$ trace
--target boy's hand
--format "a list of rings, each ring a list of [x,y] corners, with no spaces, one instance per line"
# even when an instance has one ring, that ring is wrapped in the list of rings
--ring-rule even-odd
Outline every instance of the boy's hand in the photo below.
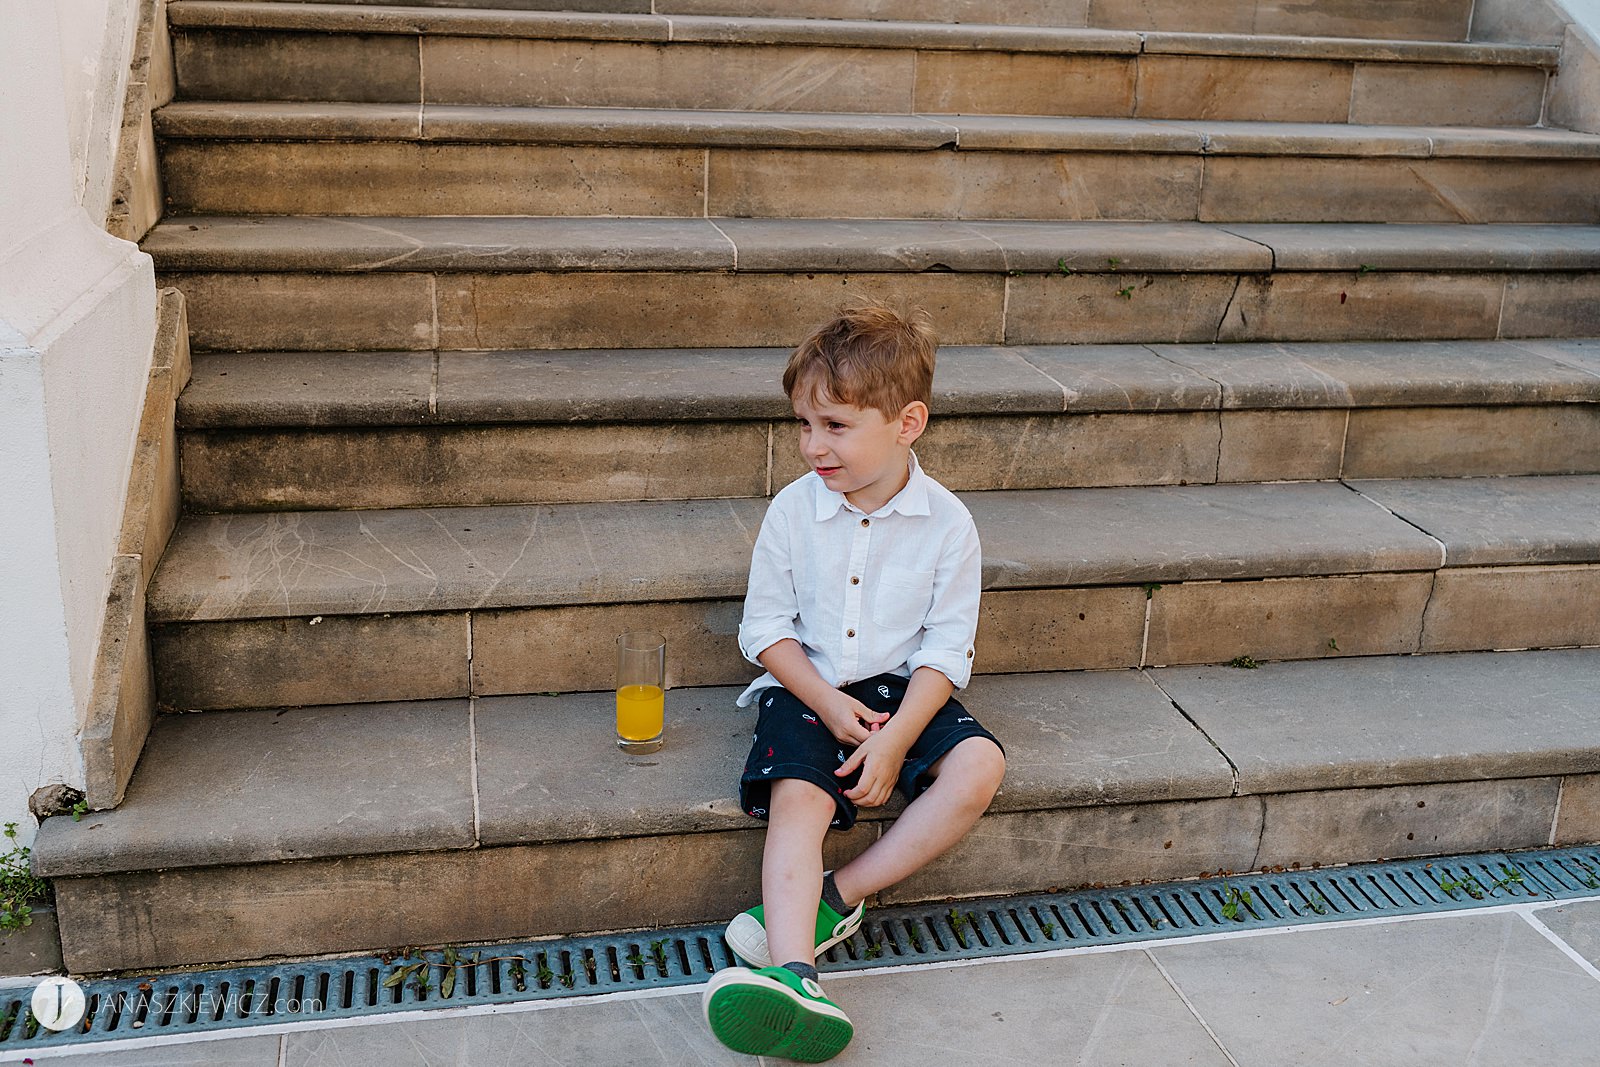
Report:
[[[886,803],[895,785],[905,758],[905,749],[896,742],[892,733],[874,730],[834,773],[842,778],[860,767],[860,777],[855,787],[845,791],[845,795],[860,807],[876,807]]]
[[[824,706],[815,709],[836,739],[849,745],[859,745],[871,736],[870,731],[878,724],[888,720],[888,713],[874,712],[856,699],[841,691],[833,690],[834,698],[826,702]]]

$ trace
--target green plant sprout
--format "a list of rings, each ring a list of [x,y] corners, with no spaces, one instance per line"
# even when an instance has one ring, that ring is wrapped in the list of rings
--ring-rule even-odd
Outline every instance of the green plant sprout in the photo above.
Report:
[[[1058,259],[1056,266],[1058,272],[1064,276],[1070,276],[1076,273],[1076,269],[1068,265],[1064,256]]]
[[[12,846],[0,856],[0,931],[18,930],[31,925],[33,906],[44,904],[49,898],[49,887],[46,881],[33,875],[30,866],[30,847],[16,845],[17,822],[6,822],[3,834]]]
[[[1041,929],[1047,939],[1054,939],[1056,925],[1051,921],[1047,921],[1041,924]]]
[[[1258,662],[1252,657],[1248,655],[1240,655],[1231,660],[1228,665],[1231,667],[1239,669],[1257,669],[1259,666]]]
[[[1158,591],[1163,587],[1161,583],[1152,582],[1144,583],[1142,587],[1146,595],[1147,600],[1153,599],[1154,592]]]
[[[1117,295],[1123,298],[1131,301],[1135,286],[1130,284],[1117,290]]]
[[[1240,914],[1241,907],[1248,910],[1251,903],[1251,895],[1249,891],[1241,891],[1237,887],[1229,885],[1225,880],[1223,885],[1224,895],[1224,901],[1221,910],[1223,917],[1231,921],[1243,922],[1244,918]]]

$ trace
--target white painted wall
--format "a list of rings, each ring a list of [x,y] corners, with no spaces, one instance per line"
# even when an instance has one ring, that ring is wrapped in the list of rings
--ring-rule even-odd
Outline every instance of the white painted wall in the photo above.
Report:
[[[0,0],[0,201],[0,821],[18,821],[23,840],[31,840],[34,824],[26,809],[29,794],[50,783],[84,784],[76,736],[83,720],[154,334],[155,294],[151,261],[132,244],[112,238],[103,229],[131,49],[136,0]]]

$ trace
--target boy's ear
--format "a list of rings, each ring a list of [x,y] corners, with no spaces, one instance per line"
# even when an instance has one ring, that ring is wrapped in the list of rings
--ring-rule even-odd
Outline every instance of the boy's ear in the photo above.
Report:
[[[927,405],[921,401],[913,401],[905,406],[900,413],[900,429],[897,438],[898,442],[908,446],[914,443],[926,429],[930,415]]]

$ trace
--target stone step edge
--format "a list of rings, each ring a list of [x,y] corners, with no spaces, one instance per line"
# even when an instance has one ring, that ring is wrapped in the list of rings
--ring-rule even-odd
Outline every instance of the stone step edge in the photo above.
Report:
[[[348,619],[466,615],[524,609],[720,601],[745,595],[749,548],[770,501],[762,497],[693,500],[483,505],[191,515],[183,517],[146,598],[151,625],[199,626],[321,617]],[[1406,488],[1432,487],[1481,496],[1484,507],[1507,506],[1498,498],[1517,493],[1520,504],[1552,494],[1600,493],[1600,476],[1573,474],[1480,477],[995,490],[958,493],[987,535],[983,579],[984,592],[1076,589],[1148,591],[1155,585],[1289,581],[1405,575],[1435,576],[1457,570],[1581,568],[1600,564],[1596,539],[1561,531],[1532,546],[1526,532],[1453,531],[1450,515],[1434,520],[1417,517]],[[414,588],[388,588],[375,597],[369,577],[255,591],[249,577],[213,573],[232,564],[212,546],[214,540],[267,544],[287,538],[302,567],[327,559],[361,560],[343,544],[426,559],[409,542],[451,529],[449,554],[475,562],[458,574],[440,567]],[[1197,530],[1178,556],[1119,541],[1061,556],[1019,538],[1019,522],[1058,522],[1063,509],[1098,515],[1109,507],[1150,527]],[[610,575],[592,545],[658,522],[676,523],[677,539],[663,539],[665,559],[646,574]],[[543,532],[545,553],[588,555],[590,565],[565,573],[560,585],[536,565],[498,575],[481,560],[523,557],[491,549],[524,544],[533,531]],[[1217,545],[1240,534],[1228,525],[1245,513],[1301,538],[1290,552],[1277,543]],[[690,537],[702,555],[686,561]],[[714,551],[705,538],[726,538]]]
[[[175,29],[233,29],[682,43],[780,45],[1126,55],[1159,54],[1518,66],[1555,70],[1560,50],[1551,46],[1258,35],[814,19],[743,18],[716,16],[617,15],[482,9],[454,9],[302,3],[246,2],[239,0],[177,0],[168,6],[169,24]]]
[[[1054,688],[1063,674],[1088,678],[1137,676],[1152,683],[1147,699],[1153,705],[1172,705],[1165,728],[1182,736],[1168,751],[1186,750],[1203,760],[1185,768],[1139,766],[1109,784],[1099,777],[1063,775],[1059,782],[1026,790],[1023,799],[1012,802],[1003,789],[985,818],[1075,809],[1138,806],[1294,795],[1331,796],[1347,792],[1450,785],[1485,786],[1495,782],[1593,775],[1600,747],[1512,753],[1496,748],[1460,749],[1446,757],[1409,755],[1372,766],[1370,757],[1264,770],[1272,755],[1219,745],[1158,682],[1184,668],[1137,668],[1130,671],[1058,672],[997,676],[1008,689]],[[553,845],[756,829],[731,790],[691,798],[673,797],[659,810],[595,816],[581,825],[551,821],[535,833],[492,832],[486,840],[474,817],[470,844],[387,846],[364,850],[346,834],[334,848],[312,842],[277,843],[266,855],[233,845],[234,833],[205,840],[207,803],[193,804],[194,817],[140,842],[116,831],[95,835],[94,830],[128,825],[138,814],[134,807],[91,814],[81,822],[59,815],[45,821],[33,848],[35,873],[53,878],[387,854],[444,853],[523,845]],[[1497,652],[1365,657],[1376,669],[1395,661],[1560,655],[1600,663],[1600,648],[1550,652]],[[539,698],[557,704],[540,715],[593,719],[609,707],[610,693],[583,693]],[[721,716],[745,722],[754,711],[732,709],[737,687],[716,687],[673,691],[720,705],[696,710],[706,721]],[[1348,670],[1361,659],[1292,665],[1294,678]],[[197,716],[195,724],[225,731],[234,715],[267,716],[282,713],[267,709]],[[883,824],[904,809],[899,795],[886,808],[860,813],[863,825]],[[1018,749],[1035,748],[1013,727]],[[600,757],[626,764],[630,759],[618,753]],[[1249,769],[1250,785],[1241,782],[1240,767]],[[697,735],[678,745],[704,745]],[[196,840],[182,841],[183,830],[194,831]],[[730,752],[744,741],[719,743]],[[210,783],[197,783],[196,793],[210,791]],[[414,838],[424,840],[428,827],[420,827]],[[1446,734],[1436,748],[1457,740]],[[985,711],[967,694],[981,719]],[[473,751],[474,775],[481,756]],[[403,702],[420,706],[444,701]]]
[[[362,428],[460,428],[484,425],[594,425],[616,423],[785,421],[793,415],[778,380],[789,349],[709,350],[718,367],[744,356],[764,374],[740,379],[743,391],[723,390],[708,398],[694,386],[695,367],[680,367],[651,394],[597,402],[592,390],[564,395],[543,385],[525,397],[504,394],[496,403],[454,397],[443,369],[467,361],[484,370],[514,373],[525,363],[566,363],[571,373],[635,375],[647,372],[657,360],[678,357],[682,350],[641,350],[342,353],[307,352],[208,353],[195,356],[196,377],[177,401],[178,431]],[[1027,353],[1061,349],[1073,355],[1072,346],[1026,346],[1015,352],[1004,347],[942,346],[945,365],[996,356],[1028,380],[1008,383],[1005,398],[969,376],[947,385],[935,379],[933,408],[942,417],[984,418],[1016,415],[1161,414],[1219,411],[1351,410],[1388,407],[1446,408],[1551,405],[1600,402],[1600,372],[1582,370],[1538,350],[1509,341],[1481,342],[1538,363],[1518,379],[1482,366],[1437,370],[1432,380],[1402,365],[1389,385],[1370,381],[1341,395],[1311,395],[1303,379],[1286,374],[1276,388],[1252,376],[1247,388],[1183,363],[1185,346],[1137,345],[1084,346],[1114,369],[1099,380],[1061,382],[1027,360]],[[1181,396],[1149,385],[1156,368],[1193,379]],[[249,372],[252,399],[232,400],[221,376]],[[1127,358],[1147,361],[1152,372],[1118,381],[1114,371]],[[259,399],[263,366],[281,384],[269,400]],[[431,365],[426,398],[419,393],[424,362]],[[315,389],[306,388],[306,363],[315,364]],[[1410,346],[1396,344],[1399,360]],[[1197,344],[1196,353],[1216,348]]]
[[[177,101],[154,112],[156,134],[164,140],[450,144],[583,145],[618,147],[788,148],[821,150],[1055,152],[1065,151],[1191,155],[1439,159],[1600,159],[1600,135],[1549,128],[1415,127],[1270,122],[911,114],[735,112],[681,109],[533,107],[418,104]]]
[[[475,217],[183,216],[160,221],[141,242],[160,272],[361,273],[605,272],[790,273],[922,272],[1048,274],[1217,273],[1427,271],[1435,272],[1588,271],[1600,268],[1600,226],[1531,224],[1107,222],[1094,221],[746,219],[479,216]]]

